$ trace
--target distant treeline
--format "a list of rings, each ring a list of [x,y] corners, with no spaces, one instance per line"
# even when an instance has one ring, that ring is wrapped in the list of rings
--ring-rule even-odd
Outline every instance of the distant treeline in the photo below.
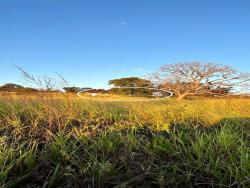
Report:
[[[44,92],[54,92],[52,93],[61,92],[58,90],[46,90],[38,89],[30,87],[25,87],[17,84],[11,83],[10,83],[0,86],[0,92],[8,92],[23,93],[29,93]]]
[[[150,96],[163,97],[162,93],[166,90],[165,94],[171,92],[177,100],[181,100],[185,98],[202,97],[222,97],[227,96],[234,97],[238,91],[237,96],[250,96],[242,93],[250,93],[250,72],[241,72],[229,66],[207,62],[195,61],[190,62],[182,62],[171,64],[166,64],[162,66],[157,70],[149,74],[146,79],[135,77],[129,77],[114,79],[109,81],[108,84],[112,86],[111,89],[94,89],[87,87],[72,87],[63,76],[59,75],[54,78],[46,75],[38,77],[33,75],[17,66],[17,67],[21,72],[23,76],[23,82],[36,88],[25,87],[15,84],[7,84],[1,87],[0,88],[0,92],[50,92],[57,93],[61,92],[72,93],[77,93],[81,91],[89,93],[116,94],[130,96]]]
[[[11,83],[7,83],[9,84],[6,84],[2,86],[0,86],[0,91],[3,92],[37,92],[40,91],[34,88],[28,87],[24,87],[20,85]]]
[[[126,78],[122,78],[111,80],[109,81],[109,85],[111,85],[114,87],[110,89],[95,89],[91,88],[71,87],[66,87],[62,88],[67,92],[72,93],[77,93],[81,91],[85,91],[88,93],[93,93],[112,94],[126,95],[133,96],[152,96],[152,95],[154,91],[152,90],[146,89],[148,88],[152,88],[153,86],[152,82],[148,80],[139,78],[137,77],[130,77]]]
[[[148,88],[153,87],[153,85],[150,80],[143,79],[136,77],[130,77],[126,78],[123,78],[111,80],[108,83],[114,87],[110,89],[95,89],[88,87],[65,87],[63,88],[64,92],[71,93],[77,93],[81,91],[86,91],[86,93],[92,93],[113,94],[125,95],[134,96],[152,96],[152,95],[154,91],[153,90],[143,89],[135,89],[138,87],[143,87]],[[34,92],[62,92],[62,90],[57,90],[57,91],[49,89],[49,90],[30,88],[32,87],[25,87],[17,84],[9,83],[2,86],[0,86],[0,92],[15,92],[19,93]],[[125,87],[132,87],[130,88],[123,88]]]
[[[81,91],[88,93],[92,93],[113,94],[124,95],[133,96],[150,96],[154,95],[155,91],[157,94],[157,89],[161,89],[159,88],[154,89],[156,90],[151,90],[147,89],[146,88],[150,88],[154,87],[151,81],[144,79],[143,79],[136,77],[129,77],[127,78],[123,78],[111,80],[109,82],[110,85],[114,86],[113,88],[109,89],[95,89],[88,87],[64,87],[63,90],[68,93],[73,93],[75,94]],[[63,92],[61,91],[43,90],[30,87],[25,87],[17,84],[9,83],[2,86],[0,86],[0,92],[14,92],[18,93],[37,92]],[[218,90],[213,92],[213,93],[222,94],[227,94],[231,91],[226,89],[222,88],[220,89],[216,89]],[[137,87],[146,87],[143,89],[137,89]],[[132,87],[130,88],[125,88],[127,87]],[[210,95],[206,95],[204,96],[208,96]]]

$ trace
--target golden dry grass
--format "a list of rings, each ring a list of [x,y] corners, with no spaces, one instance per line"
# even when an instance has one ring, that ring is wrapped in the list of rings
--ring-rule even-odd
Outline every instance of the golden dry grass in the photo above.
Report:
[[[1,93],[0,101],[0,187],[111,187],[115,186],[122,187],[130,186],[135,187],[139,186],[150,187],[210,186],[214,187],[233,186],[248,187],[250,183],[250,151],[249,147],[250,133],[250,100],[241,98],[227,99],[198,99],[178,101],[171,99],[143,102],[125,101],[95,101],[82,99],[73,94],[39,93],[27,94]]]

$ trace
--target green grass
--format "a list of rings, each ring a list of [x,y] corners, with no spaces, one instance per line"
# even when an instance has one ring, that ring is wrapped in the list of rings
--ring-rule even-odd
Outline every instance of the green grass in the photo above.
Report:
[[[237,187],[250,187],[250,100],[244,99],[213,99],[187,100],[179,102],[172,100],[149,102],[94,102],[81,100],[67,96],[54,98],[40,97],[24,98],[9,97],[0,99],[0,187],[90,187]]]

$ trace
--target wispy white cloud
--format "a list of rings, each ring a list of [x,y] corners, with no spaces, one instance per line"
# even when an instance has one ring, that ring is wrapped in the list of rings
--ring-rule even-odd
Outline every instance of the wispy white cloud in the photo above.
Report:
[[[145,72],[145,69],[136,67],[132,68],[126,68],[120,69],[120,72],[125,73],[141,73]]]
[[[140,72],[144,71],[144,68],[132,68],[132,71],[135,72]]]
[[[123,22],[121,22],[116,25],[120,27],[125,25],[127,23]]]
[[[120,72],[126,72],[130,71],[126,68],[122,68],[124,69],[120,69]]]

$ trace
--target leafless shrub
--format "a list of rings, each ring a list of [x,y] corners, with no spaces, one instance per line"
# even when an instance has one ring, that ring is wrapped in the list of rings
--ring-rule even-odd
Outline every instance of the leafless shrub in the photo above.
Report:
[[[21,82],[25,85],[29,86],[30,87],[35,87],[42,91],[58,91],[62,89],[63,87],[67,87],[69,84],[65,78],[59,74],[57,72],[55,77],[51,77],[47,75],[41,76],[35,76],[25,70],[21,67],[16,65],[14,65],[21,73]]]

